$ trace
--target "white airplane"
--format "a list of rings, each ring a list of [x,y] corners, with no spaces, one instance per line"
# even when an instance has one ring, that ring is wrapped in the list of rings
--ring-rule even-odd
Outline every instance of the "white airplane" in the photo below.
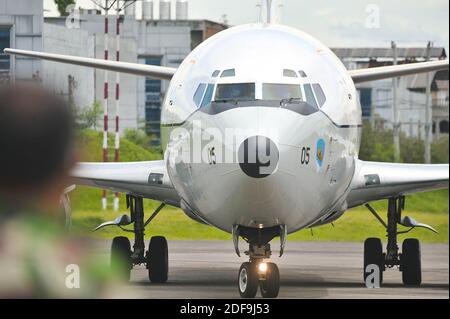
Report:
[[[133,225],[135,238],[133,248],[126,237],[114,237],[111,254],[113,265],[122,261],[122,275],[128,280],[133,265],[146,264],[151,282],[166,282],[168,277],[168,247],[165,237],[152,237],[146,252],[144,241],[144,229],[166,204],[181,208],[188,216],[199,222],[211,225],[232,234],[236,253],[240,257],[239,236],[250,246],[245,252],[249,260],[241,265],[238,276],[239,293],[243,297],[255,297],[259,286],[262,297],[277,297],[279,290],[279,271],[275,263],[266,262],[272,254],[270,243],[273,238],[280,237],[280,257],[284,251],[287,234],[306,228],[332,223],[351,207],[366,205],[386,228],[388,241],[385,253],[380,238],[368,238],[364,245],[364,279],[370,275],[367,266],[376,265],[381,273],[388,268],[399,267],[405,285],[419,285],[421,281],[420,243],[415,239],[404,239],[400,253],[397,241],[397,225],[432,228],[402,214],[406,194],[449,187],[449,165],[425,165],[367,162],[358,159],[361,134],[361,111],[355,83],[448,69],[448,60],[353,70],[347,70],[330,49],[314,38],[293,28],[267,23],[258,23],[233,27],[210,38],[194,49],[177,69],[11,49],[5,49],[6,53],[144,76],[157,79],[171,80],[162,108],[161,125],[164,160],[126,163],[80,163],[72,174],[78,184],[126,193],[131,216],[124,215],[99,227]],[[389,205],[386,223],[368,203],[387,198]],[[162,202],[148,220],[144,221],[143,197]]]

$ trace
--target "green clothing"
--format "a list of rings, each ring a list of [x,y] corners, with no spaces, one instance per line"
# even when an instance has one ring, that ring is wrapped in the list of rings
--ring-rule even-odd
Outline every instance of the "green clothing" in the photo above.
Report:
[[[95,298],[108,296],[114,277],[111,273],[108,260],[101,260],[93,254],[89,241],[68,237],[63,227],[48,219],[36,214],[5,214],[0,210],[0,297],[5,298]]]

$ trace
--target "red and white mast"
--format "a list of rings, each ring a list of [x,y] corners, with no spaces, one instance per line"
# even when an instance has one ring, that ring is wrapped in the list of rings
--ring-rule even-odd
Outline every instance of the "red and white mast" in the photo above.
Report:
[[[120,157],[120,135],[119,131],[120,103],[120,73],[116,71],[115,99],[116,106],[115,127],[115,146],[114,161],[119,163]],[[117,0],[116,17],[116,61],[120,62],[120,9],[121,9],[120,5],[120,1]],[[119,211],[119,195],[116,191],[114,199],[114,206],[113,204],[114,211]]]
[[[109,156],[108,147],[108,97],[109,93],[108,86],[108,72],[106,69],[104,72],[104,101],[103,105],[104,109],[103,146],[103,161],[108,163],[108,154]],[[108,0],[105,0],[105,11],[104,34],[104,59],[108,60],[108,44],[109,39],[108,35],[109,31],[109,24],[108,15],[109,7]],[[107,191],[103,189],[102,194],[102,209],[105,210],[107,209]]]

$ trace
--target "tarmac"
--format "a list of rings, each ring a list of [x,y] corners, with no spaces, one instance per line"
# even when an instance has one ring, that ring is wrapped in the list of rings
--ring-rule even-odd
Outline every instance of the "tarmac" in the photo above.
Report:
[[[401,272],[396,268],[385,270],[382,287],[369,289],[364,285],[362,272],[363,254],[363,243],[325,242],[288,242],[283,256],[279,259],[277,243],[272,242],[273,253],[271,261],[278,264],[281,280],[279,298],[355,298],[359,299],[374,298],[449,298],[449,244],[422,244],[422,285],[418,287],[407,287],[402,284]],[[240,259],[235,253],[232,243],[227,241],[169,241],[169,281],[163,284],[153,284],[149,282],[147,270],[144,265],[135,267],[132,271],[130,283],[123,287],[122,295],[131,298],[164,298],[191,299],[216,298],[220,299],[239,298],[237,283],[238,270],[241,263],[248,260],[242,253]],[[108,257],[110,241],[99,242],[99,250]],[[241,241],[241,251],[245,248]]]

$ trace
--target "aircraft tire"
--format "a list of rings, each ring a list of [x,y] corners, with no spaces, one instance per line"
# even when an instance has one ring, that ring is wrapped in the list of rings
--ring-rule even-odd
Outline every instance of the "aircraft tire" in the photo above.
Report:
[[[367,266],[373,264],[377,265],[379,267],[380,283],[381,286],[383,279],[384,263],[384,259],[382,243],[379,238],[367,238],[364,243],[364,267],[363,271],[364,281],[365,283],[367,278],[370,273],[366,273]]]
[[[420,244],[419,240],[410,238],[404,240],[402,246],[402,253],[400,257],[401,264],[402,278],[404,284],[410,286],[420,286],[422,278],[421,269],[421,255]]]
[[[278,296],[280,284],[280,277],[279,270],[276,264],[272,263],[267,263],[267,267],[265,279],[260,281],[260,290],[263,298],[275,298]]]
[[[161,236],[154,236],[150,239],[149,248],[147,254],[147,264],[149,279],[152,283],[165,283],[168,279],[168,271],[169,267],[168,254],[168,244],[166,238]]]
[[[244,262],[241,266],[239,270],[238,279],[238,287],[241,298],[254,298],[256,295],[258,287],[258,283],[257,264],[249,262]]]
[[[131,247],[130,242],[128,238],[123,236],[119,236],[114,238],[112,242],[111,249],[111,262],[110,260],[111,269],[115,275],[119,276],[119,279],[126,282],[130,280],[130,273],[132,268],[131,257]]]

